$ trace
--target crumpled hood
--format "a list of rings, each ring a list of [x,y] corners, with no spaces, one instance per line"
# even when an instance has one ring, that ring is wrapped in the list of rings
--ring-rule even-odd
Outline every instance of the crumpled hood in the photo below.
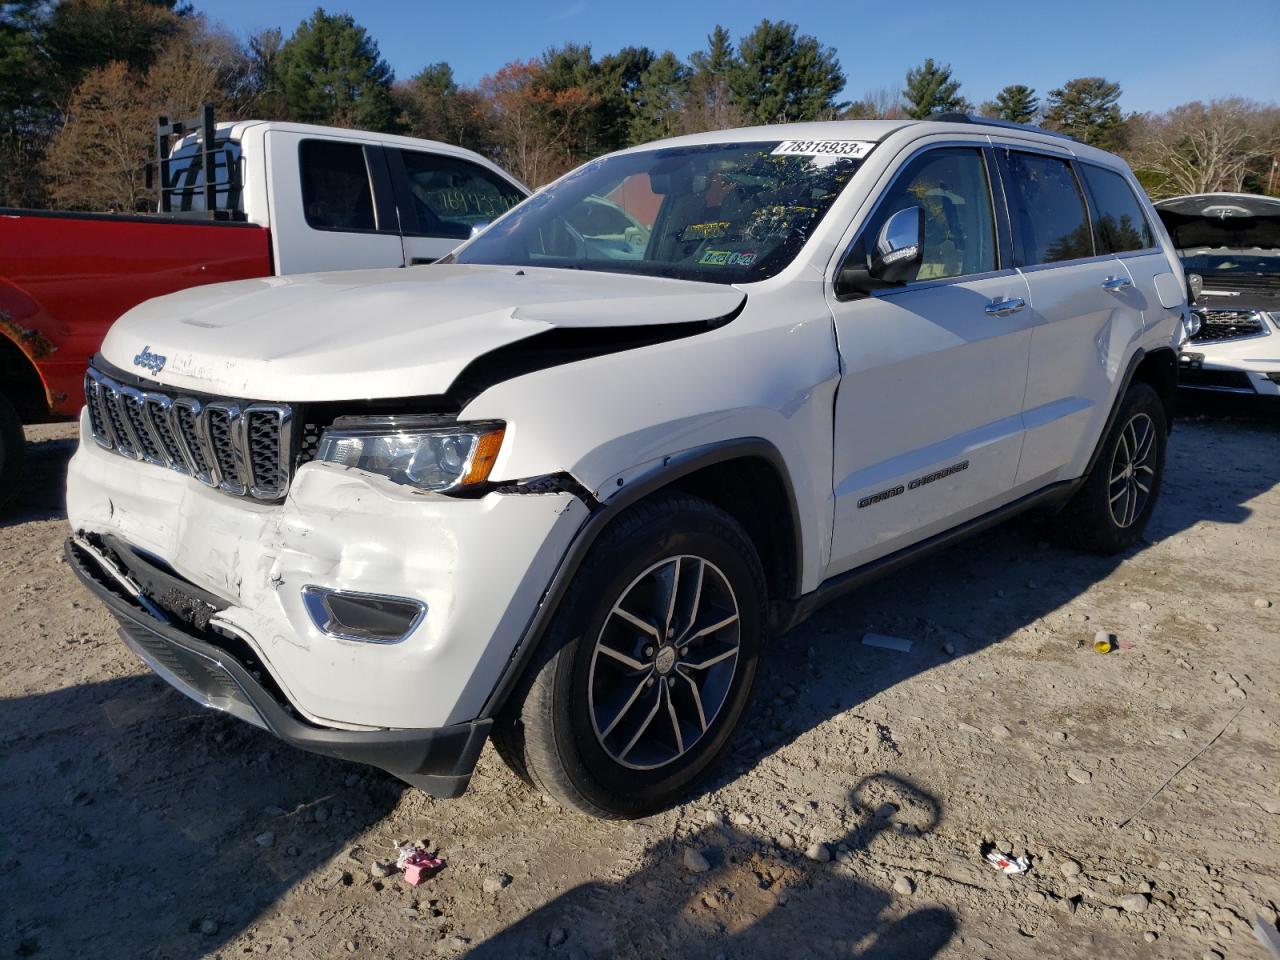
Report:
[[[108,364],[177,389],[258,400],[308,401],[443,395],[469,362],[492,350],[556,327],[625,327],[703,322],[730,315],[746,296],[733,286],[589,271],[445,264],[429,266],[272,277],[197,287],[145,302],[126,313],[111,328],[100,351]]]

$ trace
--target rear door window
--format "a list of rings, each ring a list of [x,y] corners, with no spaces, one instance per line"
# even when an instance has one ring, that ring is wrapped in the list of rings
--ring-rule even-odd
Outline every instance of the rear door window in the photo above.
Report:
[[[1090,224],[1084,200],[1070,164],[1057,157],[1010,150],[1006,152],[1007,192],[1022,266],[1031,266],[1091,257],[1095,254]]]
[[[1148,221],[1138,200],[1128,182],[1119,173],[1089,164],[1082,164],[1080,168],[1092,200],[1094,212],[1094,238],[1099,252],[1119,253],[1149,249],[1155,246],[1154,238]]]
[[[354,232],[373,231],[377,230],[372,184],[363,146],[357,143],[326,140],[303,140],[300,145],[300,169],[304,210],[308,225],[319,230]]]
[[[501,216],[526,197],[524,193],[507,181],[479,165],[456,157],[419,151],[401,150],[417,227],[412,232],[417,235],[455,239],[469,238],[473,227],[485,225]]]

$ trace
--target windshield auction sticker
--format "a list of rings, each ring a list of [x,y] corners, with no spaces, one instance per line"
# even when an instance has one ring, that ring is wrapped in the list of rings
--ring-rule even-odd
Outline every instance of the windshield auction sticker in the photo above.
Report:
[[[787,140],[779,144],[770,154],[775,155],[811,156],[818,157],[845,157],[855,159],[862,159],[875,147],[875,142],[851,140]]]

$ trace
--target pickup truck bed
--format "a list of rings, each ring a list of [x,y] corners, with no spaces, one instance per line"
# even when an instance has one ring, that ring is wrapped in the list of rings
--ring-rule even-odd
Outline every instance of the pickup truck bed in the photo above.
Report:
[[[81,381],[87,361],[97,349],[109,325],[124,312],[144,300],[200,284],[263,276],[273,273],[268,230],[253,223],[193,219],[189,216],[92,214],[0,209],[0,262],[6,265],[0,288],[0,380],[11,370],[30,371],[20,358],[4,356],[14,343],[26,354],[40,376],[49,414],[74,415],[83,403]],[[39,417],[43,411],[19,410],[26,417]]]

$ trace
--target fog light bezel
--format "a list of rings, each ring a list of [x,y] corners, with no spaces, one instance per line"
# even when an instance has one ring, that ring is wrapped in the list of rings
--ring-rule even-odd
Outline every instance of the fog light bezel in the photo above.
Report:
[[[426,602],[415,598],[346,590],[311,584],[301,587],[303,606],[316,629],[327,636],[349,641],[381,645],[389,645],[401,643],[414,633],[424,620],[428,610]],[[343,621],[335,612],[330,602],[333,597],[358,605],[391,604],[407,608],[405,620],[408,626],[397,636],[381,635],[366,631]]]

